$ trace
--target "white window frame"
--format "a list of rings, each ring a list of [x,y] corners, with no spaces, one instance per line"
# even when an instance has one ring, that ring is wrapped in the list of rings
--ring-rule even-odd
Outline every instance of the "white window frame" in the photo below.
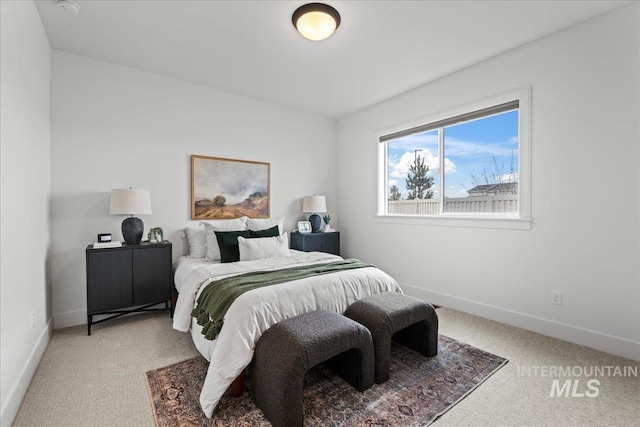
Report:
[[[387,128],[378,131],[376,136],[377,150],[377,192],[374,221],[386,223],[491,228],[519,229],[526,230],[531,229],[531,201],[530,196],[531,182],[530,151],[530,110],[531,86],[525,87],[463,105],[426,117],[422,117]],[[438,215],[414,215],[388,214],[387,176],[388,166],[386,143],[380,141],[384,136],[482,110],[513,101],[518,101],[519,116],[518,173],[518,213],[509,214],[501,213],[484,213],[480,214],[466,213],[442,212]],[[444,160],[439,152],[441,164]],[[441,190],[440,198],[445,197]]]

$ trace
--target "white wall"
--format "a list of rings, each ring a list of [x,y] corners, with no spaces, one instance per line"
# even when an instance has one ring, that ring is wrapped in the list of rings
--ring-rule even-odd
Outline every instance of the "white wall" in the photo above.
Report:
[[[0,425],[10,426],[51,335],[51,310],[49,300],[50,290],[48,260],[50,225],[49,215],[50,179],[50,48],[34,2],[11,2],[1,1],[0,6],[1,23],[0,152],[0,296],[1,400]]]
[[[333,172],[335,153],[335,121],[140,71],[54,50],[52,68],[52,300],[55,329],[86,322],[85,247],[96,240],[96,233],[109,232],[122,241],[120,225],[124,217],[108,215],[110,189],[133,187],[151,190],[153,215],[141,216],[146,228],[161,226],[174,245],[174,258],[185,253],[186,249],[180,230],[186,226],[197,226],[197,221],[190,221],[190,155],[199,155],[267,162],[271,163],[271,217],[286,216],[285,228],[290,232],[303,217],[301,213],[301,197],[315,193],[327,195],[328,208],[333,214],[336,210],[336,180]]]
[[[561,32],[486,61],[338,121],[338,177],[340,182],[339,197],[343,252],[377,264],[399,280],[407,292],[452,307],[628,357],[640,359],[639,189],[640,37],[638,3]],[[527,85],[532,86],[532,229],[528,231],[377,223],[374,217],[377,131],[417,117],[429,115]],[[562,290],[564,303],[559,307],[550,304],[550,289]]]

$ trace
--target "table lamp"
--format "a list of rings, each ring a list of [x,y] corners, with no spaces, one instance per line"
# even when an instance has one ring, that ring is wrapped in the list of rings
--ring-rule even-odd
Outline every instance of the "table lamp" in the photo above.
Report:
[[[148,190],[134,189],[130,188],[128,189],[115,189],[111,190],[110,205],[110,214],[121,215],[130,215],[130,217],[123,220],[121,229],[126,244],[132,245],[140,243],[144,230],[144,225],[141,219],[133,216],[138,215],[152,214],[151,209],[150,193]]]
[[[302,209],[303,213],[313,213],[309,217],[309,221],[311,224],[312,229],[312,233],[316,233],[320,232],[321,222],[321,217],[317,213],[326,213],[326,201],[325,196],[315,196],[305,196],[303,200],[303,207]]]

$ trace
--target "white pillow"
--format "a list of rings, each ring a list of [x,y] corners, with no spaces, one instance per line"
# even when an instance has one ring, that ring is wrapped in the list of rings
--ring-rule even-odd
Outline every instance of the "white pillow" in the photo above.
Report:
[[[275,237],[253,238],[245,238],[241,236],[238,237],[238,242],[240,261],[247,261],[288,256],[290,255],[288,243],[287,233],[283,233],[283,235]]]
[[[246,223],[247,217],[243,217],[239,218],[226,220],[215,220],[204,222],[206,243],[207,244],[206,257],[208,260],[215,261],[220,261],[221,259],[220,251],[215,233],[215,231],[242,231],[247,230]]]
[[[205,232],[204,228],[185,228],[184,231],[187,238],[188,243],[189,247],[189,256],[195,258],[201,258],[205,257],[206,253],[206,243]]]
[[[284,232],[284,217],[280,217],[278,218],[269,218],[265,219],[251,218],[247,218],[247,229],[249,230],[256,231],[265,230],[273,227],[277,225],[279,228],[279,233],[281,237]]]

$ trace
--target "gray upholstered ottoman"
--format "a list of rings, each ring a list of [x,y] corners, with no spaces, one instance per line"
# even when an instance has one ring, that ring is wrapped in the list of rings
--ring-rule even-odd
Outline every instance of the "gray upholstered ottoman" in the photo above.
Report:
[[[415,298],[395,292],[384,292],[367,297],[349,306],[344,315],[367,327],[370,331],[373,337],[375,353],[375,383],[382,383],[389,379],[391,341],[395,341],[429,357],[437,355],[438,339],[438,319],[435,309],[431,304]]]
[[[320,363],[330,361],[327,365],[359,391],[363,391],[372,386],[374,381],[374,352],[372,338],[369,330],[362,325],[337,313],[322,311],[315,311],[284,320],[268,329],[261,337],[256,346],[250,372],[250,394],[255,403],[263,412],[266,417],[275,427],[303,425],[303,380],[307,371]]]

